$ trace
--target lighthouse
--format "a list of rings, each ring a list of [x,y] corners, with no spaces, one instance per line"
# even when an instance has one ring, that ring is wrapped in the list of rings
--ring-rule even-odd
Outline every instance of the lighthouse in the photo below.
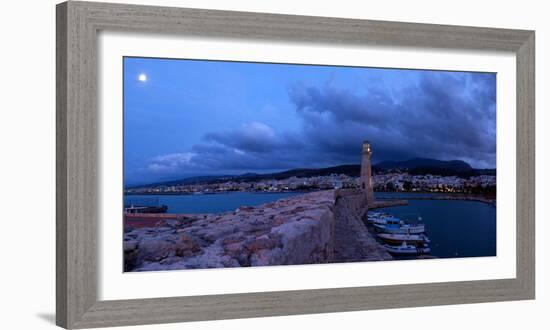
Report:
[[[362,147],[362,153],[361,174],[360,181],[362,190],[366,196],[368,205],[373,205],[374,199],[373,189],[372,184],[371,161],[372,149],[369,141],[364,141]]]

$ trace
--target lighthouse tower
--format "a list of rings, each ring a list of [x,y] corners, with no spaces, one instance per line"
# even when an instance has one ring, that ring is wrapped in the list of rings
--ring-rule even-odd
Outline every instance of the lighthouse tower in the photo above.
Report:
[[[362,153],[361,174],[360,181],[362,190],[365,194],[367,199],[367,203],[371,205],[374,200],[374,197],[372,184],[371,161],[372,150],[369,141],[364,141],[362,147]]]

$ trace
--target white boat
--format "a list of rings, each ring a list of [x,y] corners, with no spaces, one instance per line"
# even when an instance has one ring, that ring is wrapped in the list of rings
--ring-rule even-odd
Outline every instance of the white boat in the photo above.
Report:
[[[404,241],[401,245],[395,246],[390,245],[386,244],[384,246],[389,253],[397,255],[410,255],[427,254],[431,253],[431,249],[429,248],[427,244],[425,244],[420,247],[413,245],[409,245],[405,242]]]
[[[423,224],[412,225],[408,224],[403,221],[396,218],[389,218],[383,221],[374,222],[373,225],[378,229],[386,233],[401,234],[420,234],[425,232],[425,225]]]
[[[374,218],[381,218],[388,215],[385,214],[380,212],[369,211],[367,214],[367,215],[369,219]]]
[[[392,216],[385,214],[381,214],[379,213],[374,215],[369,214],[367,218],[367,221],[374,224],[384,224],[390,219],[394,219],[398,221],[400,220]]]
[[[401,244],[404,242],[409,244],[413,244],[417,245],[418,244],[429,243],[430,241],[426,235],[422,234],[401,234],[383,233],[376,235],[383,240],[389,243],[396,244]]]

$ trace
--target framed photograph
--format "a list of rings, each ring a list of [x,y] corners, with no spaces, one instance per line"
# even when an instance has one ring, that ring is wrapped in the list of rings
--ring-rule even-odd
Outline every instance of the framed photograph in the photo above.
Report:
[[[57,5],[57,324],[66,328],[83,328],[468,303],[535,299],[534,165],[535,31],[436,25],[70,1]]]

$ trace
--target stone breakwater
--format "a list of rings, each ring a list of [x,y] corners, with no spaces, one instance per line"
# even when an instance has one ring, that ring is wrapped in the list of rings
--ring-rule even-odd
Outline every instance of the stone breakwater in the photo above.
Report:
[[[142,271],[275,265],[308,264],[376,260],[390,260],[391,256],[379,245],[369,233],[361,220],[366,211],[366,205],[360,194],[340,191],[329,190],[305,194],[253,207],[243,206],[233,212],[211,214],[180,216],[175,219],[160,219],[156,225],[148,227],[128,226],[124,234],[124,271]]]
[[[393,258],[382,245],[377,242],[375,238],[368,230],[363,220],[366,219],[367,211],[372,207],[367,207],[366,195],[356,190],[338,190],[335,195],[336,199],[335,216],[336,220],[335,241],[335,262],[383,261],[384,260],[393,260]]]

